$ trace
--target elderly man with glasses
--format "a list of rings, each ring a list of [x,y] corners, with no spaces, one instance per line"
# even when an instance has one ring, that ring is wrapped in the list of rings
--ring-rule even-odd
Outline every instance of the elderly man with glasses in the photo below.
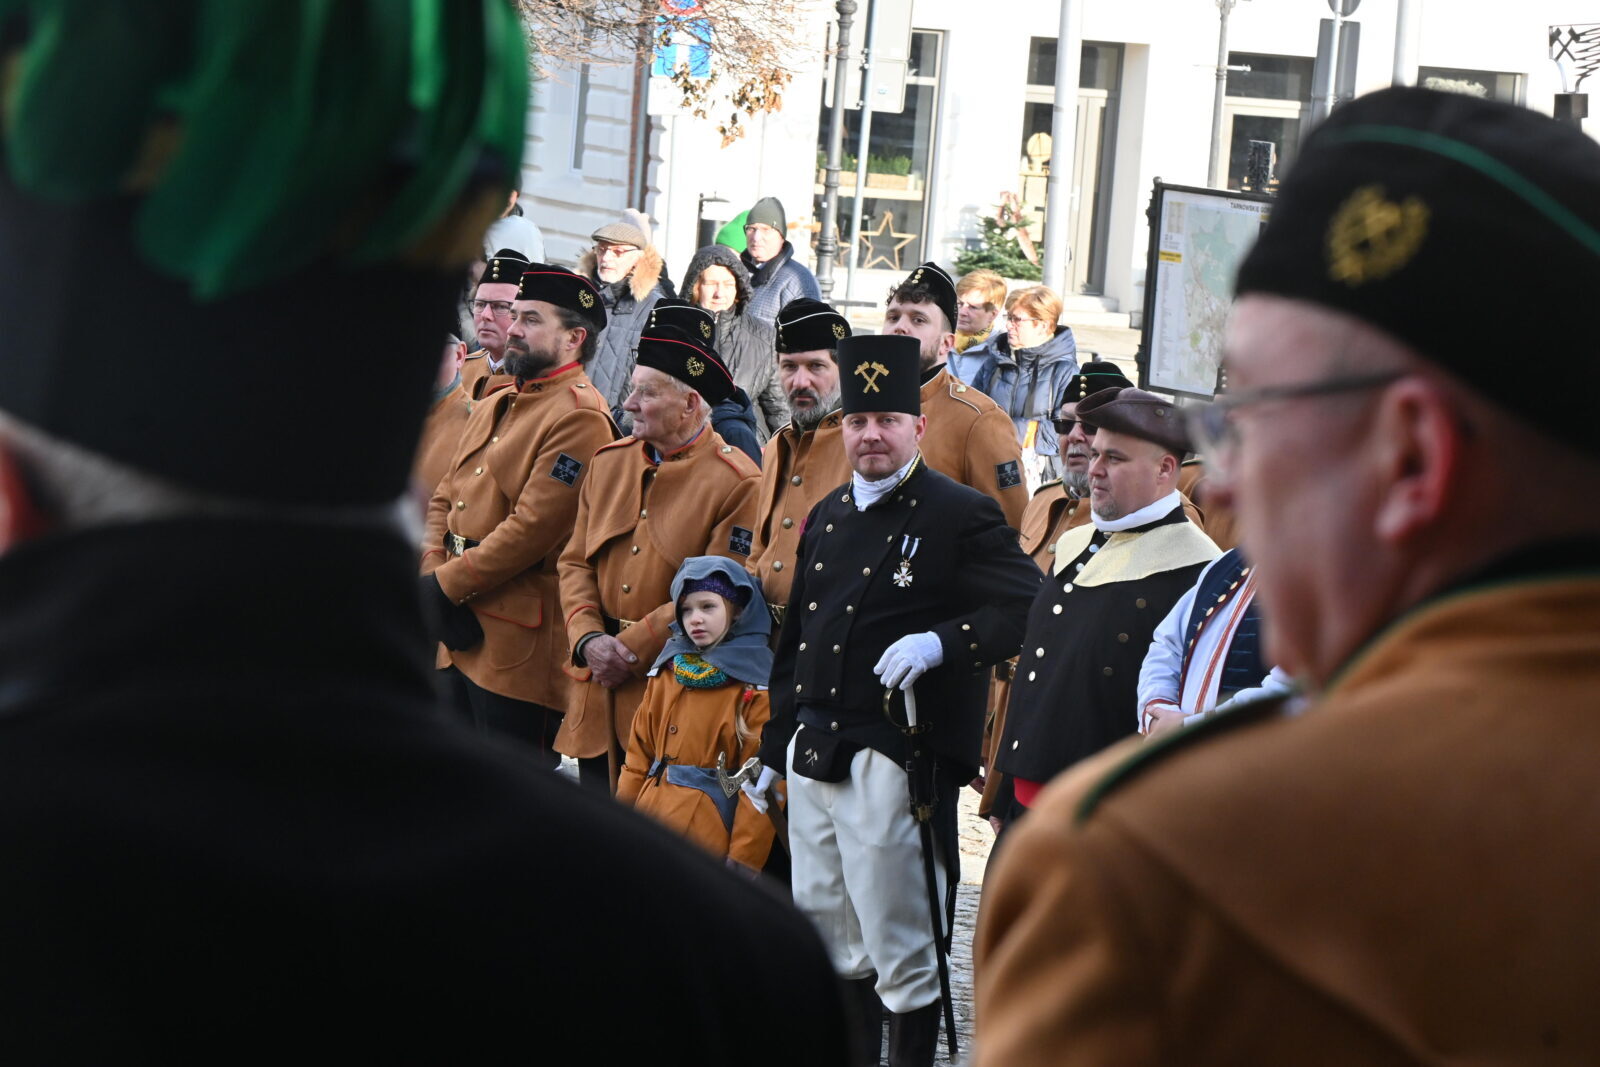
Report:
[[[593,233],[594,248],[580,258],[578,272],[592,281],[600,292],[608,323],[587,373],[610,408],[615,423],[626,432],[631,428],[631,416],[622,406],[629,394],[639,339],[658,300],[676,295],[661,256],[653,243],[650,219],[640,211],[628,209],[617,220],[597,228]]]
[[[1600,146],[1575,127],[1511,105],[1422,89],[1390,89],[1352,100],[1310,135],[1258,241],[1241,266],[1225,350],[1230,394],[1196,421],[1211,470],[1240,519],[1272,656],[1303,688],[1301,695],[1240,706],[1153,743],[1112,751],[1062,777],[1010,841],[989,881],[976,945],[981,1064],[1106,1063],[1600,1063],[1600,1033],[1591,993],[1600,980],[1593,888],[1600,873],[1600,808],[1593,773],[1600,742],[1600,449],[1592,294],[1600,291]],[[1506,368],[1524,351],[1569,354],[1559,383],[1515,381]],[[1528,313],[1493,316],[1491,304]]]

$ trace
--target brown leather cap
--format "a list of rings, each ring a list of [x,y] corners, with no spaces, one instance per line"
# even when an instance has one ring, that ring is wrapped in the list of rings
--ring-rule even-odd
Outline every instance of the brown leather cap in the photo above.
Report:
[[[1077,403],[1076,417],[1088,425],[1130,435],[1156,444],[1181,456],[1192,448],[1181,412],[1171,400],[1134,387],[1102,389]]]

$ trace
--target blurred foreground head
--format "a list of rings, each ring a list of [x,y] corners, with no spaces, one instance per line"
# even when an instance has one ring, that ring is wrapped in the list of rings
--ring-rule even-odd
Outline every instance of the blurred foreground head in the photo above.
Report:
[[[520,163],[528,79],[523,29],[505,0],[340,0],[0,0],[0,55],[8,75],[0,92],[5,122],[0,157],[0,313],[9,326],[0,363],[0,413],[12,422],[198,493],[276,504],[365,507],[401,496],[464,265],[480,251],[483,229],[499,214]],[[322,387],[328,350],[359,343],[378,371],[359,383],[359,394]]]
[[[1522,108],[1448,93],[1396,88],[1361,97],[1336,111],[1307,141],[1256,245],[1241,266],[1227,344],[1228,394],[1215,406],[1205,453],[1238,511],[1247,552],[1257,567],[1272,651],[1278,662],[1314,683],[1325,683],[1380,627],[1418,603],[1476,577],[1519,551],[1600,532],[1600,421],[1594,414],[1599,377],[1591,294],[1600,291],[1600,145],[1574,128]],[[1555,356],[1562,364],[1547,385],[1529,381],[1523,366],[1528,351]]]

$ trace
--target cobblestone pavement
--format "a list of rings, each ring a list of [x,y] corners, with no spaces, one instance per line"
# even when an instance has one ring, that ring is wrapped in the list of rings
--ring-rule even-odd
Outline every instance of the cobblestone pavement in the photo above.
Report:
[[[958,885],[954,935],[950,963],[950,977],[955,1008],[956,1026],[961,1064],[970,1064],[974,1025],[972,945],[984,872],[994,837],[989,825],[977,816],[979,793],[969,788],[963,788],[958,807],[958,824],[961,859],[961,879]],[[565,758],[561,771],[576,780],[576,762]],[[939,1063],[947,1063],[947,1047],[941,1023]]]

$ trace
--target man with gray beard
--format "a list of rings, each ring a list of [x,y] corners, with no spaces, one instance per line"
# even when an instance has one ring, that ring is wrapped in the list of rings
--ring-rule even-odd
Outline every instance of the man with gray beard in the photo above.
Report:
[[[759,580],[778,632],[787,604],[803,521],[824,493],[850,480],[851,469],[843,448],[839,417],[840,387],[836,351],[839,341],[852,335],[847,320],[827,304],[801,296],[781,307],[776,318],[778,375],[791,409],[791,423],[774,434],[764,447],[755,536],[748,567]]]

